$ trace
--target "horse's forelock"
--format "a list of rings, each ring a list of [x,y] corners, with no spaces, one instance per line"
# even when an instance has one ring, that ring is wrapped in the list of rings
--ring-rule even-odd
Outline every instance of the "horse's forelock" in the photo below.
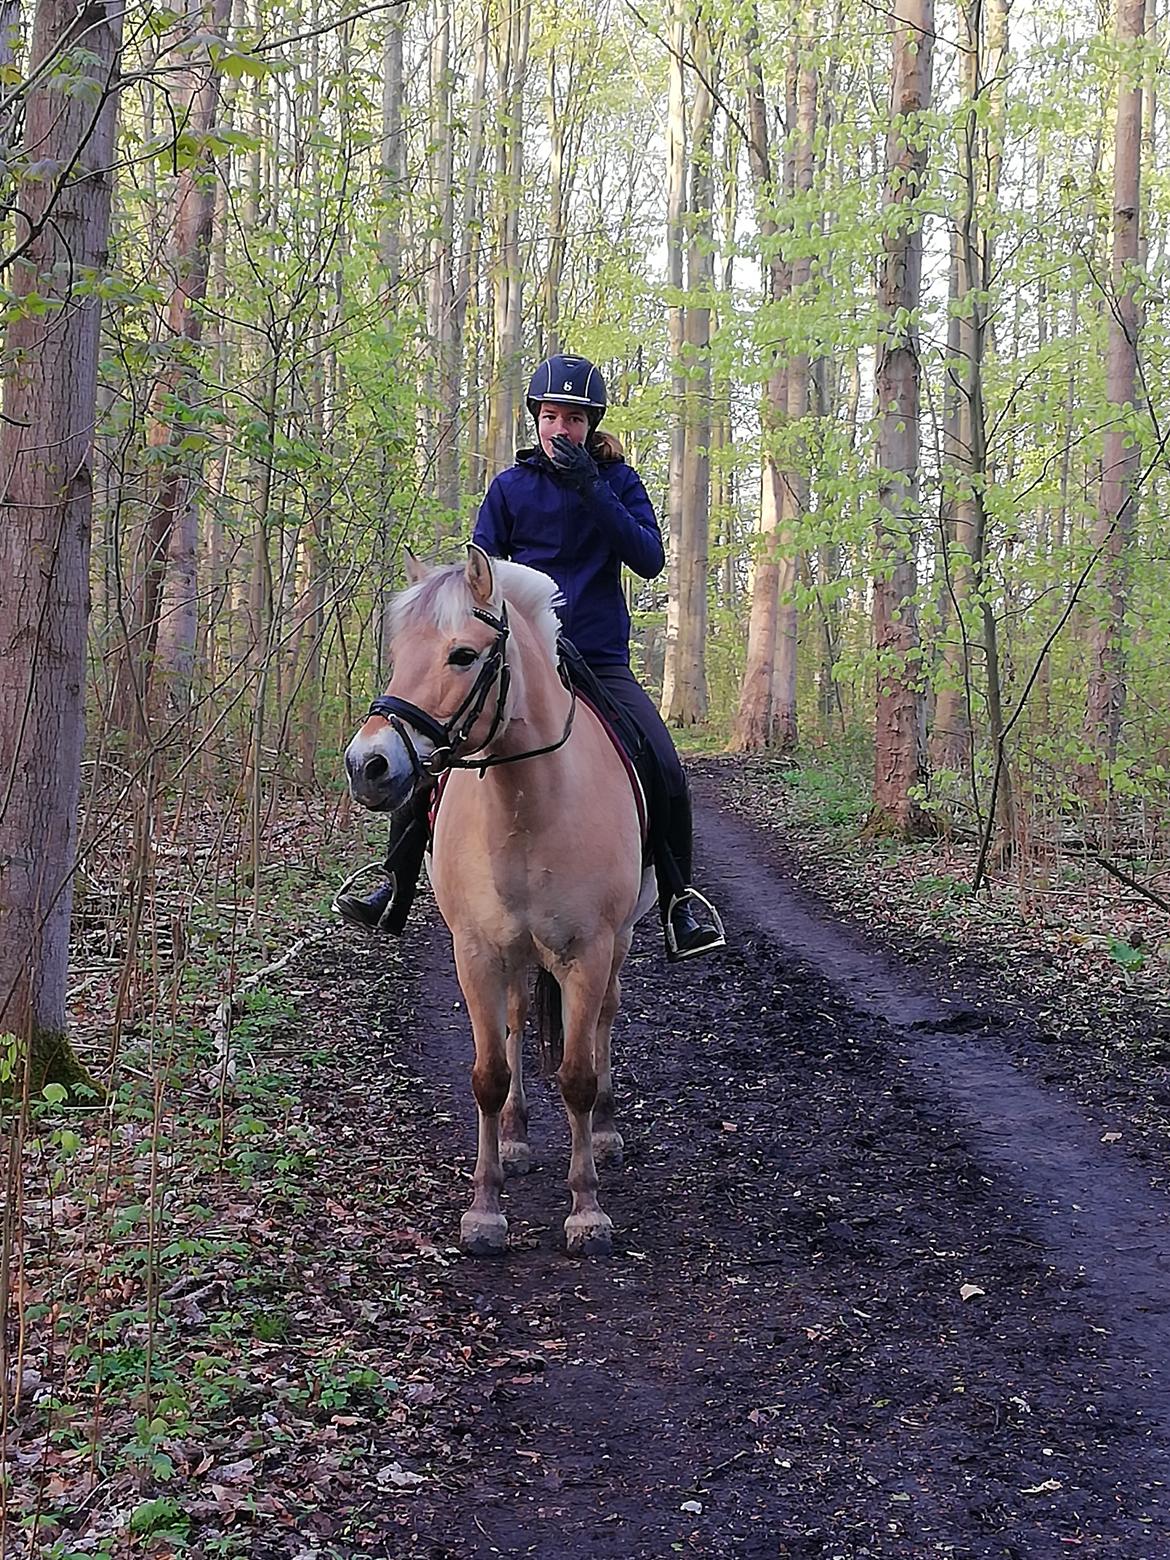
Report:
[[[391,639],[413,623],[430,622],[443,633],[452,634],[472,611],[474,603],[461,566],[456,565],[437,570],[421,581],[396,595],[391,606],[389,627]]]
[[[476,606],[461,563],[437,569],[420,582],[397,595],[391,607],[389,630],[392,638],[415,621],[429,621],[443,633],[454,634]],[[560,599],[556,582],[538,571],[509,561],[492,559],[492,567],[498,578],[505,599],[531,623],[550,659],[555,659],[560,625],[555,611]]]

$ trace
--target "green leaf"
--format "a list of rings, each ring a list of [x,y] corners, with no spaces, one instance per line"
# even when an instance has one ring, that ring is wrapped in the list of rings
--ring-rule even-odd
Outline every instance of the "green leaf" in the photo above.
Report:
[[[1145,954],[1142,949],[1134,947],[1126,939],[1112,938],[1109,945],[1109,954],[1111,959],[1127,971],[1138,971],[1145,965]]]

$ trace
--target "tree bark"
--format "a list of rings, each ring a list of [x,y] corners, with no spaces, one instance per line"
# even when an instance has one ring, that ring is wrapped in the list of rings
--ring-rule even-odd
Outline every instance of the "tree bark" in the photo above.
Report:
[[[757,542],[752,574],[746,661],[729,750],[758,751],[766,745],[769,734],[778,614],[780,490],[781,478],[776,457],[776,438],[787,409],[786,371],[782,357],[774,352],[761,408],[761,496]],[[743,52],[747,82],[746,102],[747,146],[763,261],[763,291],[765,303],[776,302],[787,289],[788,276],[779,249],[776,210],[778,193],[773,173],[758,26],[753,10],[743,33]]]
[[[86,1081],[66,1040],[66,977],[77,843],[84,714],[92,500],[92,457],[101,306],[93,288],[74,283],[105,271],[109,233],[122,11],[117,1],[76,6],[68,0],[38,0],[32,32],[24,143],[29,158],[50,159],[60,171],[55,177],[22,182],[13,221],[19,252],[9,279],[16,302],[34,292],[60,306],[13,319],[5,343],[4,425],[0,441],[3,505],[0,514],[0,578],[8,583],[0,623],[0,886],[0,1030],[15,1034],[23,1047],[32,1091],[51,1079],[69,1086]],[[93,93],[38,67],[55,53],[79,50]]]
[[[193,357],[203,336],[202,307],[207,291],[218,182],[212,158],[202,151],[196,163],[181,173],[177,194],[174,233],[174,287],[168,310],[168,325],[174,334],[178,356],[167,377],[172,382],[169,395],[165,380],[156,387],[157,422],[147,441],[168,452],[150,530],[169,533],[158,612],[157,645],[153,667],[149,656],[145,664],[147,676],[155,675],[152,702],[177,714],[189,707],[194,683],[198,611],[199,492],[202,486],[203,461],[200,452],[176,450],[190,426],[182,409],[195,400],[203,374]],[[208,57],[192,75],[187,88],[187,125],[192,136],[205,137],[220,121],[219,79],[213,62]],[[229,24],[232,0],[212,0],[204,8],[204,26],[214,35],[224,37]]]
[[[923,684],[916,608],[920,441],[920,362],[918,320],[921,292],[923,238],[919,206],[927,160],[922,118],[932,104],[933,0],[902,0],[893,18],[893,77],[887,155],[883,257],[878,285],[879,339],[875,371],[876,441],[880,509],[876,525],[873,618],[877,668],[874,793],[867,831],[915,839],[931,832],[915,792],[926,781],[921,719]]]
[[[664,718],[680,726],[704,721],[708,711],[705,659],[710,506],[711,383],[711,301],[714,285],[713,223],[714,186],[713,169],[714,102],[710,82],[714,59],[707,19],[701,14],[694,24],[692,53],[695,63],[695,82],[689,126],[690,166],[688,209],[684,220],[687,237],[687,296],[683,339],[684,393],[682,412],[683,442],[677,568],[673,572],[678,596],[669,702],[664,702]]]
[[[431,135],[432,151],[429,161],[436,183],[433,193],[436,227],[430,262],[430,306],[432,339],[435,351],[437,415],[435,431],[433,481],[441,534],[451,534],[459,525],[459,433],[461,402],[454,337],[455,286],[454,265],[454,221],[455,217],[454,152],[452,126],[451,0],[442,0],[432,54],[431,109],[434,119]]]
[[[171,291],[164,320],[171,337],[169,359],[150,392],[147,439],[154,493],[135,546],[134,588],[127,639],[118,658],[114,707],[117,724],[140,737],[146,735],[159,647],[164,592],[171,558],[179,575],[170,592],[172,620],[164,642],[171,653],[170,690],[181,704],[189,699],[194,667],[197,586],[195,582],[197,527],[193,488],[201,463],[180,445],[193,431],[188,404],[200,381],[194,353],[203,333],[200,306],[206,294],[215,184],[211,160],[201,147],[190,164],[179,172],[174,191],[170,249]],[[198,143],[215,125],[219,102],[218,73],[207,51],[198,63],[190,59],[179,75],[175,134],[185,133]],[[230,18],[230,0],[212,0],[187,18],[181,30],[183,44],[200,24],[221,36]]]
[[[1130,587],[1130,551],[1137,510],[1135,479],[1140,468],[1141,446],[1133,424],[1141,312],[1138,294],[1141,232],[1141,155],[1143,90],[1140,72],[1126,56],[1145,35],[1146,0],[1117,0],[1116,37],[1122,60],[1116,112],[1113,199],[1113,240],[1105,386],[1112,420],[1105,434],[1098,508],[1092,543],[1100,556],[1097,578],[1100,604],[1090,631],[1090,667],[1085,726],[1086,744],[1107,766],[1116,760],[1126,694],[1124,639]],[[1103,779],[1099,764],[1093,767],[1089,785],[1091,795],[1100,791]]]
[[[664,662],[661,707],[664,712],[673,706],[681,606],[680,580],[682,567],[683,535],[686,382],[683,361],[686,319],[684,285],[685,270],[686,170],[686,107],[683,68],[685,44],[685,28],[682,0],[673,0],[670,15],[666,156],[666,268],[668,328],[671,370],[670,416],[671,422],[667,496],[667,597]]]
[[[802,560],[796,532],[808,507],[809,485],[803,436],[800,432],[809,411],[810,355],[803,345],[788,354],[786,375],[788,439],[786,469],[781,479],[779,530],[780,554],[778,616],[770,730],[770,743],[782,751],[796,748],[798,741],[797,683],[798,679],[799,619],[796,595]],[[813,18],[810,11],[802,15],[797,50],[791,181],[796,201],[810,193],[813,183],[818,84],[812,45]],[[789,286],[795,296],[807,287],[811,274],[811,257],[807,240],[811,225],[806,200],[797,206],[802,239],[791,262]]]
[[[531,0],[521,0],[508,14],[499,51],[497,69],[499,104],[496,151],[495,216],[496,252],[492,278],[495,327],[495,357],[488,437],[491,471],[496,473],[512,463],[520,421],[525,415],[520,377],[523,266],[519,243],[519,222],[524,166],[523,111],[531,20]]]

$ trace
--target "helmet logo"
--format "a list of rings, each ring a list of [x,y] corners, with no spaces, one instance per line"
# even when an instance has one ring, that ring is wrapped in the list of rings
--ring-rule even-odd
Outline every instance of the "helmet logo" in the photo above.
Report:
[[[568,380],[564,382],[563,389],[566,391],[571,391],[573,387],[572,380]]]

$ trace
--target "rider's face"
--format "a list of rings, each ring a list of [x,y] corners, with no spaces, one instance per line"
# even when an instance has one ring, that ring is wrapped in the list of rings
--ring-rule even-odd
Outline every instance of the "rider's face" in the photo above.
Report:
[[[552,439],[559,434],[566,436],[576,445],[583,444],[588,436],[589,428],[588,418],[585,412],[574,407],[547,402],[541,404],[537,420],[538,436],[545,454],[552,458],[554,454]]]

